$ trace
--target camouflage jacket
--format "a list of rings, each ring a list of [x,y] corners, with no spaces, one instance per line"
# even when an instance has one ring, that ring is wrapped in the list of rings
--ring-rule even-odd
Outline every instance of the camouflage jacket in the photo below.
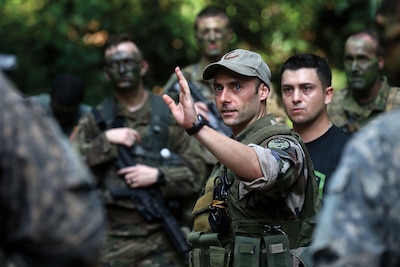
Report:
[[[333,123],[334,124],[345,131],[351,133],[357,131],[379,114],[400,107],[400,87],[390,87],[385,76],[383,79],[382,86],[376,98],[369,104],[361,106],[352,98],[350,90],[348,88],[335,92],[332,102],[328,106],[328,113]]]
[[[17,266],[95,266],[102,245],[104,220],[103,208],[99,199],[94,192],[95,181],[87,168],[55,123],[40,107],[24,101],[0,73],[0,153],[1,157],[0,196],[0,266],[9,266],[2,264],[1,258],[11,262]]]
[[[400,190],[400,181],[399,177],[400,169],[400,124],[397,120],[400,116],[400,111],[392,111],[381,116],[356,133],[348,143],[343,153],[342,159],[328,186],[324,201],[324,205],[317,223],[317,228],[312,245],[312,249],[315,260],[316,266],[400,266],[400,252],[398,248],[400,243],[400,204],[399,200]]]
[[[282,230],[289,235],[291,248],[310,245],[313,226],[314,217],[320,206],[316,180],[313,172],[311,160],[304,147],[301,143],[299,137],[294,137],[286,126],[282,125],[277,126],[273,115],[267,115],[253,123],[237,136],[236,140],[248,145],[254,149],[258,157],[264,176],[247,183],[228,169],[226,176],[230,184],[228,198],[229,216],[231,220],[231,229],[234,234],[238,232],[246,233],[246,227],[250,225],[260,225],[264,227],[278,225],[282,226]],[[208,193],[208,182],[203,195],[197,202],[193,212],[195,216],[199,216],[198,221],[195,217],[195,225],[194,230],[204,232],[210,231],[204,223],[201,217],[205,207],[200,206],[206,204],[205,200]],[[211,174],[210,179],[223,176],[224,166],[218,163]],[[307,221],[304,226],[302,220]]]
[[[98,186],[110,209],[118,208],[116,206],[128,208],[127,213],[130,215],[119,213],[121,217],[130,216],[131,220],[124,218],[119,218],[125,222],[119,225],[130,224],[133,222],[142,223],[144,227],[136,227],[135,234],[146,234],[146,222],[143,217],[137,214],[136,206],[129,201],[125,200],[115,201],[109,197],[109,190],[112,188],[126,188],[125,181],[118,176],[115,164],[118,154],[116,145],[109,142],[106,138],[105,133],[101,131],[92,112],[87,114],[79,123],[77,136],[74,143],[80,151],[84,159],[91,168],[98,180]],[[186,134],[185,130],[176,123],[171,114],[168,127],[168,140],[166,140],[167,148],[180,157],[180,164],[168,166],[151,166],[159,168],[164,175],[166,183],[163,185],[158,186],[165,198],[170,199],[175,199],[184,205],[189,205],[194,204],[187,200],[199,192],[205,175],[205,167],[203,153],[198,142]],[[142,140],[146,138],[150,125],[151,113],[150,95],[140,110],[131,112],[115,100],[115,116],[122,115],[125,117],[125,126],[137,130]],[[96,109],[103,113],[102,106],[98,105]],[[116,230],[115,231],[124,235],[123,231]],[[131,233],[132,229],[127,232]]]

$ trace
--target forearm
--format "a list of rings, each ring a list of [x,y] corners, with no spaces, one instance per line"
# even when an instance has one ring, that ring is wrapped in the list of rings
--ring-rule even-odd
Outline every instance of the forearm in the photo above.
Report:
[[[204,126],[194,137],[202,144],[224,165],[246,181],[252,181],[262,176],[261,168],[256,154],[253,149],[237,141],[222,134],[207,126]]]

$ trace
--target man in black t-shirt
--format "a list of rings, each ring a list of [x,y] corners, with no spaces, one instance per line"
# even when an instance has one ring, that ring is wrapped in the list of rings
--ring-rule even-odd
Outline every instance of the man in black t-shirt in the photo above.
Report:
[[[284,108],[293,125],[293,130],[299,133],[307,147],[314,165],[315,173],[318,180],[320,197],[322,198],[324,188],[339,162],[342,151],[350,135],[343,132],[330,121],[327,111],[327,105],[331,100],[334,93],[334,89],[331,85],[332,75],[331,70],[325,59],[313,54],[298,54],[289,58],[282,67],[281,72],[281,85],[282,97]]]

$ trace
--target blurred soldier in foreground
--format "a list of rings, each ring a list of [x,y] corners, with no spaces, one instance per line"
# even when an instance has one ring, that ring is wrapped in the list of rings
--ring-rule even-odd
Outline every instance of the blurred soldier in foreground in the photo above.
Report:
[[[317,266],[400,266],[400,202],[398,201],[400,193],[400,134],[399,111],[393,111],[379,117],[367,125],[350,140],[343,153],[343,157],[337,170],[333,175],[318,223],[312,246],[313,255]],[[399,0],[383,0],[380,9],[376,18],[378,25],[382,27],[383,43],[390,59],[392,64],[387,64],[390,81],[398,81],[395,85],[399,86],[400,66],[400,4]]]
[[[400,124],[398,120],[400,116],[400,111],[395,111],[377,119],[358,132],[348,143],[345,149],[340,163],[330,182],[327,192],[324,197],[324,205],[318,221],[313,243],[314,259],[317,266],[400,266],[400,253],[398,249],[400,245],[400,202],[398,201],[400,193],[400,164],[399,160],[400,154]]]
[[[74,131],[81,117],[91,110],[91,106],[82,103],[84,97],[85,85],[80,78],[67,74],[58,75],[53,81],[52,80],[50,93],[45,93],[27,98],[30,101],[41,104],[46,110],[50,114],[56,119],[65,135],[72,141],[74,137]]]
[[[0,266],[15,266],[19,267],[32,266],[66,266],[96,266],[103,239],[103,213],[101,203],[93,191],[94,181],[87,168],[81,161],[52,119],[42,112],[43,110],[26,102],[0,72],[0,153],[1,157],[0,196]]]

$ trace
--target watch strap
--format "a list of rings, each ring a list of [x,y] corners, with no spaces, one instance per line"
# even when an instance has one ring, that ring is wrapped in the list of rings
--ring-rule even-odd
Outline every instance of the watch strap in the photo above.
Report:
[[[190,128],[186,129],[186,131],[189,135],[193,135],[197,133],[206,125],[208,125],[208,121],[200,114],[198,114],[197,117],[197,122],[193,124],[194,125]]]

